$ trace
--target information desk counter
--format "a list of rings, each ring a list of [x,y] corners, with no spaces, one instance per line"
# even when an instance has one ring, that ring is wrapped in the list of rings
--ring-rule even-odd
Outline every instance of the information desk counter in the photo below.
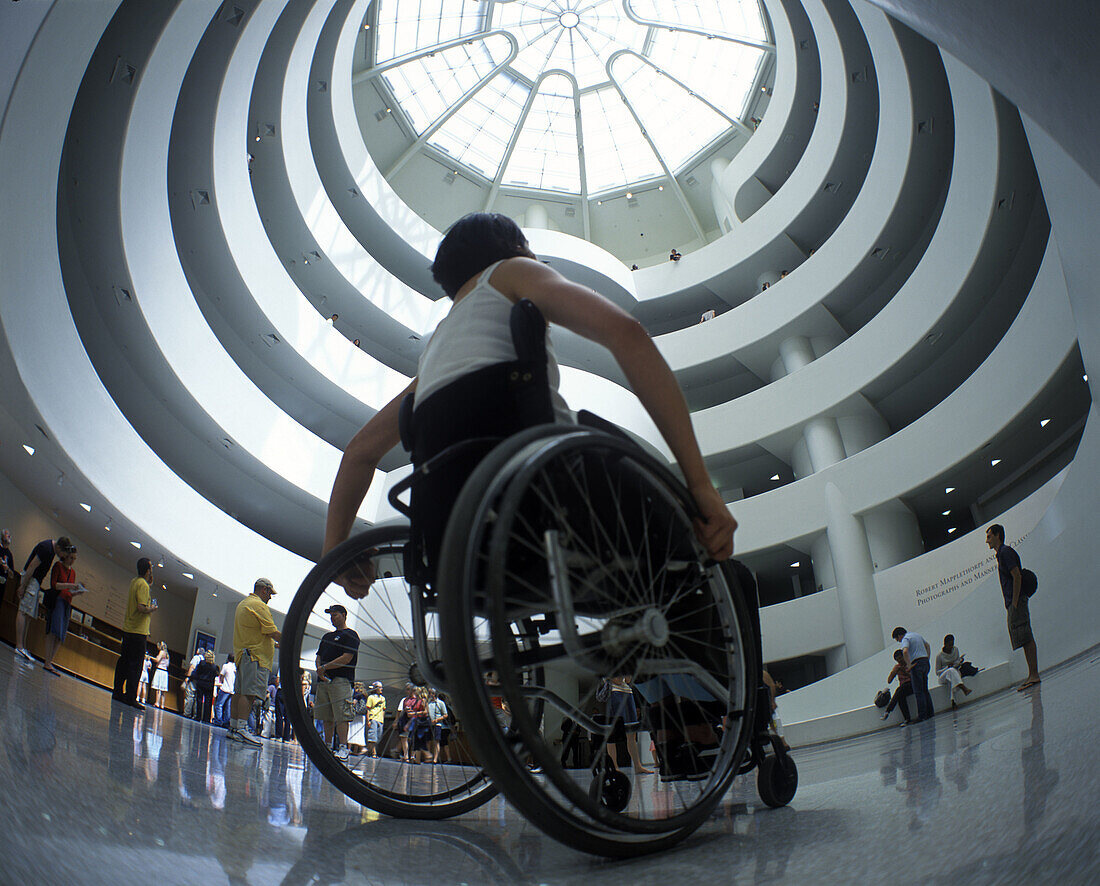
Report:
[[[121,631],[96,619],[91,619],[74,607],[67,636],[55,655],[54,662],[55,666],[109,690],[113,689],[114,674],[121,644]],[[17,584],[13,579],[5,586],[0,611],[0,639],[15,646],[15,620],[18,609],[15,590]],[[28,619],[27,649],[41,661],[45,658],[46,621],[42,616],[46,611],[39,607],[39,615]],[[176,711],[181,710],[179,689],[180,679],[169,669],[169,689],[162,702],[165,709]],[[85,617],[91,624],[82,623]]]

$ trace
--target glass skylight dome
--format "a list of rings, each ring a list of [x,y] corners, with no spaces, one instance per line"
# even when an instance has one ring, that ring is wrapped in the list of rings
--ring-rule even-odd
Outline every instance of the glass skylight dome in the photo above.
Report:
[[[757,0],[399,0],[376,0],[371,17],[373,55],[368,62],[416,133],[416,147],[431,147],[498,187],[541,190],[593,197],[646,181],[674,176],[689,160],[734,129],[744,129],[743,116],[762,61],[772,49]]]

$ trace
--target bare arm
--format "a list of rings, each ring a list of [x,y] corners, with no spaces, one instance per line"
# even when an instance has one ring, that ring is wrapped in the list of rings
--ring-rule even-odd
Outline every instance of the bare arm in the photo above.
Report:
[[[608,300],[591,290],[570,281],[554,270],[533,259],[515,258],[504,262],[492,275],[492,284],[512,299],[528,298],[537,305],[549,322],[559,324],[610,350],[642,404],[671,450],[684,475],[685,481],[704,518],[696,521],[696,535],[711,555],[717,559],[729,558],[733,549],[732,537],[737,524],[712,484],[702,458],[682,392],[674,375],[648,334],[638,321]]]
[[[374,472],[383,456],[400,441],[398,419],[401,403],[406,395],[414,391],[417,384],[415,378],[410,385],[366,423],[348,444],[333,485],[328,507],[324,542],[322,553],[326,553],[348,537],[358,510],[370,487]]]
[[[1011,574],[1013,582],[1013,589],[1012,608],[1018,607],[1022,585],[1022,574],[1019,567],[1013,567]]]
[[[18,589],[17,596],[21,599],[24,595],[30,579],[33,573],[41,564],[41,560],[36,555],[27,565],[21,577]]]

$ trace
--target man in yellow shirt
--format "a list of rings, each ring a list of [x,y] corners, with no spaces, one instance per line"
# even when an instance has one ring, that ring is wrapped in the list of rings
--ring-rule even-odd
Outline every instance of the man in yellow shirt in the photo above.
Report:
[[[260,747],[263,743],[247,733],[246,725],[249,713],[267,694],[268,681],[273,663],[276,642],[282,637],[274,622],[268,604],[275,592],[271,581],[265,578],[256,579],[253,592],[238,604],[235,614],[234,633],[234,654],[237,665],[237,686],[232,702],[232,717],[227,735],[228,739],[253,747]]]
[[[137,575],[130,584],[125,618],[122,627],[122,644],[115,671],[112,699],[143,711],[144,706],[137,701],[137,692],[150,630],[151,614],[158,608],[151,600],[150,586],[153,578],[153,567],[150,559],[142,557],[136,563]]]
[[[377,757],[377,746],[381,741],[384,721],[386,704],[383,692],[383,685],[379,680],[372,683],[371,692],[367,697],[367,748],[370,757]]]

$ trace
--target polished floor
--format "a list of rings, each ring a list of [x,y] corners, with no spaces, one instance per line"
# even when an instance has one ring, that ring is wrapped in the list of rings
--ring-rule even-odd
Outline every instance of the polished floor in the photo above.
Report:
[[[584,856],[542,835],[499,798],[475,813],[443,823],[397,821],[350,803],[306,764],[299,748],[267,740],[259,751],[226,742],[223,732],[150,708],[144,715],[111,703],[108,693],[67,676],[58,678],[16,660],[9,647],[0,646],[0,762],[0,883],[239,884],[573,884],[854,883],[963,883],[1100,883],[1100,757],[1098,753],[1100,648],[1045,674],[1040,689],[1024,694],[1007,691],[921,725],[795,751],[801,785],[790,807],[771,811],[758,800],[752,775],[740,778],[712,820],[682,845],[661,855],[610,862]]]

